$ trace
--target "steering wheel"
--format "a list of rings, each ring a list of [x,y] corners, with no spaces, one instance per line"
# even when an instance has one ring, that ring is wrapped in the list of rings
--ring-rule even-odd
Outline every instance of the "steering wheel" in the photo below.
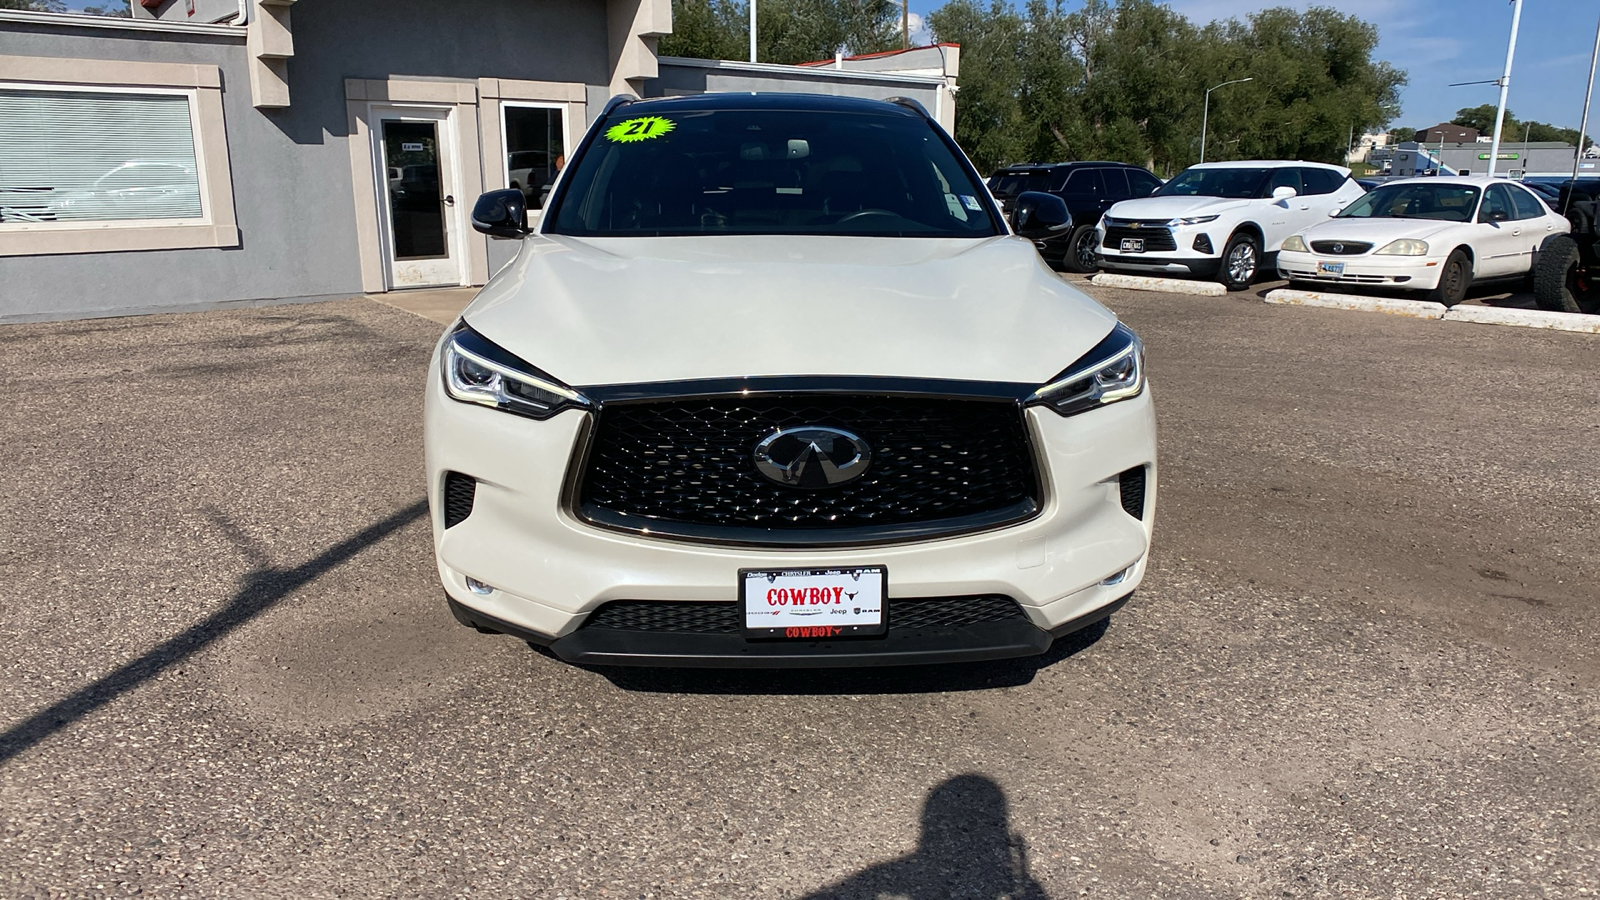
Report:
[[[866,208],[846,215],[839,219],[835,224],[843,224],[858,219],[870,216],[892,216],[899,217],[898,213],[889,210],[878,208]]]

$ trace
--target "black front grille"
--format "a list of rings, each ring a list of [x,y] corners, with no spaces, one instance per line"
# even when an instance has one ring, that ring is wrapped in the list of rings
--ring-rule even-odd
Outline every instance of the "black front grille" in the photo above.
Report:
[[[609,602],[590,615],[581,627],[657,633],[742,634],[738,603],[729,602],[622,601]],[[1012,598],[1000,594],[950,597],[893,599],[887,603],[889,630],[950,628],[989,622],[1027,620],[1026,615]]]
[[[1142,520],[1145,512],[1146,478],[1146,467],[1140,466],[1122,472],[1119,479],[1120,504],[1129,515]]]
[[[458,472],[448,471],[445,476],[443,495],[444,503],[444,521],[446,529],[452,527],[463,521],[472,513],[475,497],[475,479]]]
[[[1134,228],[1119,224],[1115,226],[1108,227],[1102,245],[1113,250],[1119,250],[1123,238],[1143,239],[1143,248],[1145,252],[1158,251],[1176,251],[1176,243],[1170,229],[1164,225],[1144,225]]]
[[[1363,254],[1372,249],[1373,243],[1361,242],[1325,241],[1312,241],[1310,245],[1312,250],[1317,253],[1331,255],[1354,255]]]
[[[605,406],[598,418],[579,497],[580,515],[597,524],[696,539],[762,543],[847,543],[905,539],[998,525],[1030,517],[1037,509],[1034,469],[1022,415],[1015,403],[979,400],[821,395],[790,395],[758,398],[712,397]],[[755,446],[777,430],[797,426],[825,426],[851,431],[871,446],[872,464],[861,477],[841,485],[818,488],[791,487],[768,480],[755,468]]]

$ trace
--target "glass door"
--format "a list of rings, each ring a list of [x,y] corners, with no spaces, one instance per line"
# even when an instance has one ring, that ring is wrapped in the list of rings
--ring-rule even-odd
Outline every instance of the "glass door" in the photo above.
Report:
[[[462,285],[461,245],[449,134],[449,111],[391,110],[378,113],[374,132],[380,153],[375,154],[384,170],[383,215],[387,232],[386,257],[390,288]]]

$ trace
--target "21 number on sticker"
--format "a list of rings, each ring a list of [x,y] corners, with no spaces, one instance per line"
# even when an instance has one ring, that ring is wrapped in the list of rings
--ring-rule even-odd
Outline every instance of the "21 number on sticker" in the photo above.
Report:
[[[650,116],[625,120],[606,129],[605,137],[612,142],[629,143],[657,138],[674,130],[676,126],[672,120],[656,116]]]

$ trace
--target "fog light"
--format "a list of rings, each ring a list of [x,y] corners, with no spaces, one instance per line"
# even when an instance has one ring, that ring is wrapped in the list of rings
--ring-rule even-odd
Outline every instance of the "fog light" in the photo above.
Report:
[[[1118,584],[1126,580],[1134,567],[1130,567],[1102,581],[1101,584],[1109,586]]]
[[[1214,249],[1208,235],[1201,234],[1196,236],[1193,241],[1192,246],[1195,251],[1209,255],[1214,254]]]
[[[476,594],[485,596],[493,593],[495,589],[491,586],[470,577],[466,577],[466,583],[470,591]]]

